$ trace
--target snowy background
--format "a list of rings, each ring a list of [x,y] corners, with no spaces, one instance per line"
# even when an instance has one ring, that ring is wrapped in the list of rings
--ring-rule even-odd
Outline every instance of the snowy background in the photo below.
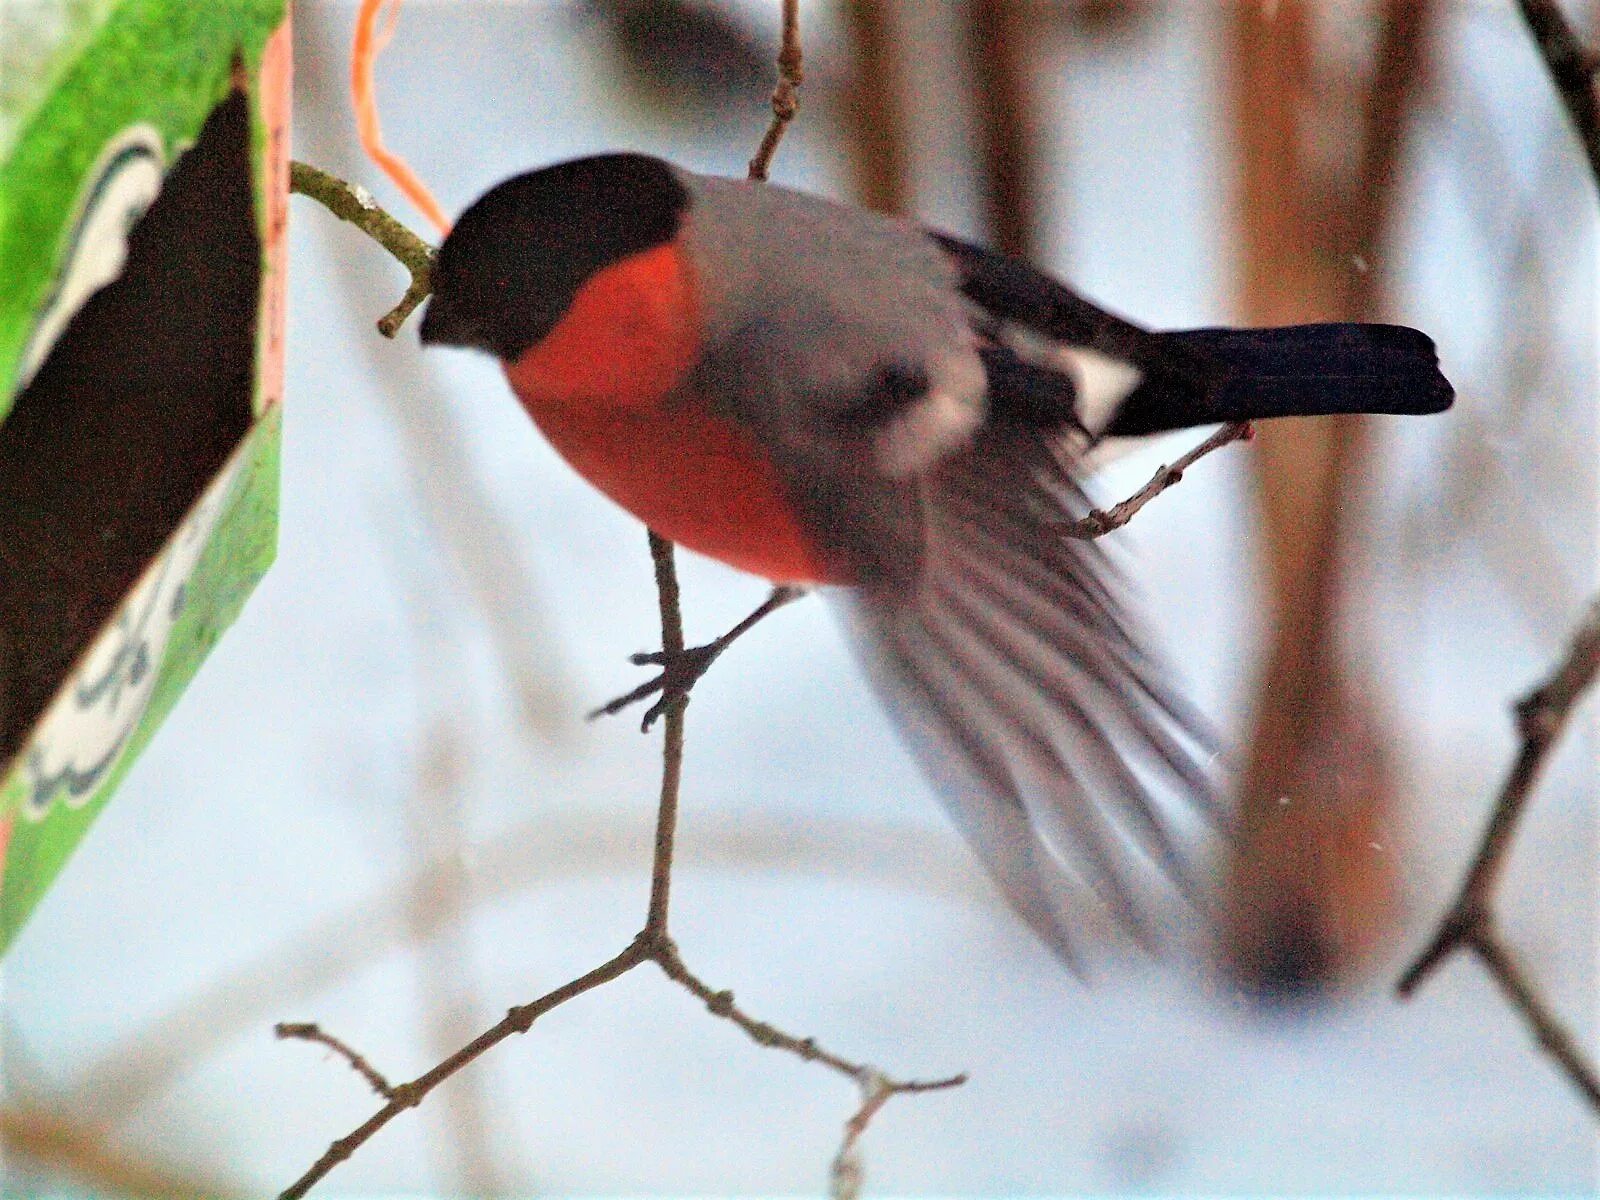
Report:
[[[1159,962],[1103,955],[1091,987],[1070,977],[997,901],[862,687],[824,605],[808,600],[773,618],[713,669],[692,703],[673,929],[690,965],[761,1017],[902,1076],[971,1071],[963,1089],[891,1102],[866,1137],[868,1184],[877,1194],[1044,1192],[1591,1192],[1599,1181],[1592,1120],[1472,964],[1457,960],[1405,1005],[1389,985],[1455,886],[1513,746],[1506,703],[1543,677],[1594,581],[1593,193],[1511,5],[1452,6],[1405,220],[1392,315],[1434,333],[1462,398],[1449,418],[1384,424],[1379,517],[1362,571],[1361,640],[1380,670],[1411,806],[1384,846],[1403,857],[1405,931],[1367,986],[1308,1013],[1261,1014],[1217,981],[1200,942]],[[373,334],[403,275],[362,235],[295,199],[282,541],[278,563],[6,959],[4,1021],[7,1101],[99,1129],[111,1149],[258,1194],[277,1191],[374,1107],[360,1080],[318,1048],[272,1039],[273,1021],[316,1019],[397,1077],[414,1075],[502,1013],[614,954],[642,921],[659,754],[630,718],[586,725],[581,713],[638,681],[624,657],[659,638],[643,530],[564,469],[511,402],[493,363]],[[647,967],[557,1012],[395,1123],[325,1184],[323,1194],[815,1192],[855,1095],[838,1076],[753,1046]],[[1232,278],[1212,7],[1171,2],[1135,38],[1052,59],[1044,118],[1061,160],[1048,262],[1106,304],[1159,327],[1225,321]],[[620,146],[659,152],[700,170],[740,174],[767,118],[763,94],[721,119],[691,122],[629,89],[596,26],[562,3],[410,3],[379,73],[386,133],[455,213],[495,180],[553,159]],[[1223,450],[1138,518],[1124,541],[1149,619],[1201,705],[1238,733],[1259,643],[1245,456]],[[1539,796],[1505,885],[1505,931],[1569,1021],[1593,1028],[1596,839],[1590,738],[1573,737]],[[343,82],[352,6],[298,3],[295,156],[366,183],[405,221],[424,228],[355,151]],[[920,212],[958,232],[975,222],[944,3],[901,5],[917,86],[931,98],[916,140]],[[844,56],[828,5],[806,4],[806,47],[817,83],[773,170],[778,181],[841,195],[844,164],[822,91]],[[763,585],[687,554],[681,560],[690,641],[706,640],[763,598]],[[1534,338],[1516,322],[1532,302],[1508,283],[1513,233],[1546,259]],[[1188,444],[1179,437],[1142,449],[1093,484],[1112,500]],[[13,1164],[7,1194],[68,1186]],[[776,4],[746,0],[752,28],[776,27]]]

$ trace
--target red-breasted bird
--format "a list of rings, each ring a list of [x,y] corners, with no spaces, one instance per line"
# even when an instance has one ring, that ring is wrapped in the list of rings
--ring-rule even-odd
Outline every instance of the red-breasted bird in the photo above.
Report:
[[[1428,337],[1397,326],[1333,324],[1262,330],[1148,331],[1101,310],[1033,267],[916,226],[761,182],[705,177],[642,154],[610,154],[557,164],[500,183],[467,209],[440,248],[421,340],[485,350],[500,360],[516,397],[557,451],[595,486],[671,541],[779,583],[838,585],[852,638],[877,689],[961,828],[1017,912],[1059,953],[1072,957],[1072,932],[1096,907],[1140,931],[1140,889],[1151,875],[1188,885],[1195,829],[1219,820],[1204,726],[1139,645],[1098,548],[1060,530],[1085,509],[1073,466],[1097,438],[1284,415],[1439,412],[1453,399]]]

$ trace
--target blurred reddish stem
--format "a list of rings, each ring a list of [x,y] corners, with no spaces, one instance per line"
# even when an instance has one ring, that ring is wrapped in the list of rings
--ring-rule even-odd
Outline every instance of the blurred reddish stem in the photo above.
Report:
[[[1240,800],[1242,837],[1229,882],[1222,951],[1228,970],[1259,994],[1281,996],[1320,991],[1347,977],[1374,948],[1391,919],[1395,853],[1380,851],[1392,801],[1387,749],[1336,645],[1345,538],[1356,516],[1369,438],[1364,418],[1338,417],[1263,423],[1258,440],[1258,474],[1274,620]],[[1315,7],[1304,0],[1285,0],[1268,10],[1253,4],[1232,8],[1232,96],[1238,142],[1242,320],[1247,324],[1289,324],[1308,320],[1369,319],[1379,306],[1382,252],[1397,190],[1399,157],[1408,115],[1424,83],[1432,6],[1415,0],[1384,0],[1372,67],[1366,76],[1333,88],[1315,74]],[[1327,178],[1310,159],[1311,134],[1341,120],[1337,102],[1354,96],[1353,131],[1315,140],[1354,148]]]
[[[979,133],[984,214],[993,247],[1013,256],[1032,257],[1037,254],[1040,223],[1038,173],[1040,142],[1035,91],[1032,85],[1032,6],[1013,0],[965,0],[967,48],[971,66],[972,105]]]
[[[886,0],[843,0],[843,14],[854,50],[853,72],[845,96],[845,123],[850,130],[849,148],[855,196],[862,205],[877,212],[904,214],[909,210],[910,197],[905,83],[900,52],[901,41],[892,25],[896,6]]]

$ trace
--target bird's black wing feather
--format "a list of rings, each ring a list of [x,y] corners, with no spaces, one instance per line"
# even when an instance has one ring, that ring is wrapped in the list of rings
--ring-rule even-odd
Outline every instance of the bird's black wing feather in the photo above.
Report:
[[[1231,372],[1226,364],[1196,345],[1186,344],[1141,327],[1095,305],[1049,275],[1024,262],[941,233],[929,233],[958,267],[962,294],[995,322],[1020,326],[1041,337],[1073,347],[1091,349],[1137,367],[1144,375],[1184,389],[1204,391],[1219,385]]]

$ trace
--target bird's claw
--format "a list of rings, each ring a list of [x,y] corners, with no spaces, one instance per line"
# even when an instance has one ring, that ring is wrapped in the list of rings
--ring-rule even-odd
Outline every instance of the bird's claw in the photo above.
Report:
[[[646,711],[641,722],[641,731],[648,731],[657,719],[676,705],[686,704],[691,689],[715,661],[730,645],[771,614],[804,594],[804,589],[792,586],[777,586],[761,605],[720,637],[703,645],[675,651],[663,650],[630,655],[630,662],[636,666],[657,666],[662,668],[659,675],[590,713],[590,719],[618,712],[659,692],[659,697]]]
[[[641,721],[641,731],[645,732],[674,705],[687,702],[692,688],[726,647],[726,641],[719,640],[701,646],[687,648],[678,652],[658,651],[637,653],[629,656],[629,661],[636,666],[657,666],[662,669],[657,676],[591,712],[589,719],[612,715],[659,692],[659,697],[645,712]]]

